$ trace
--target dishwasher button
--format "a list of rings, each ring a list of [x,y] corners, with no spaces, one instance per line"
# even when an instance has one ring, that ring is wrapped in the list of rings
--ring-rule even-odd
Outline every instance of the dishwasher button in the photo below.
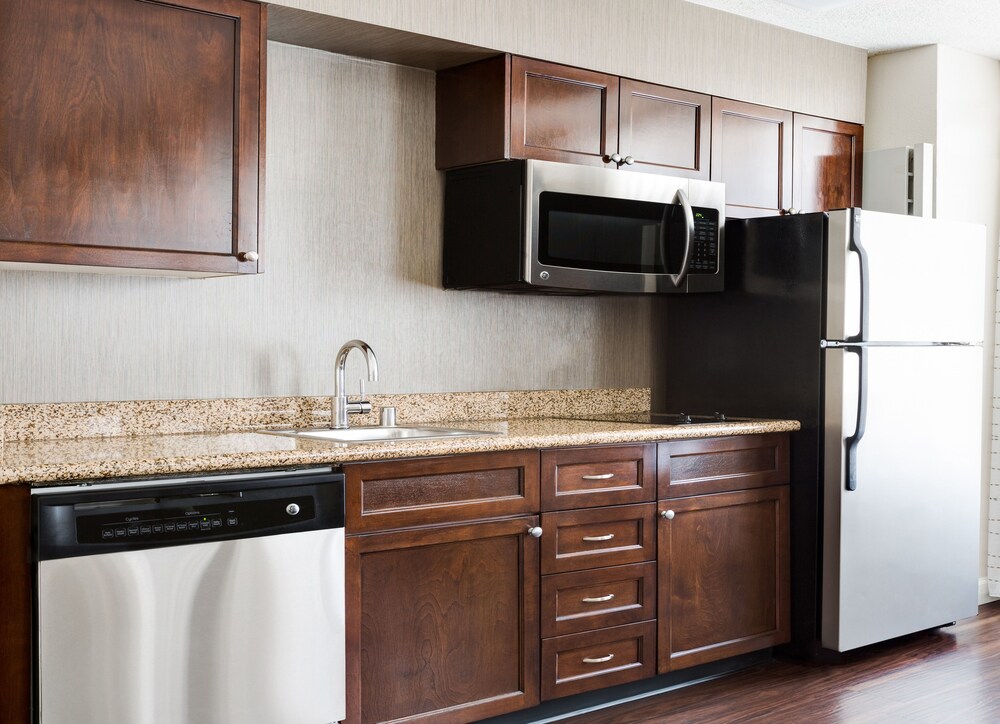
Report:
[[[211,523],[212,528],[217,528],[222,527],[222,523],[221,519],[217,518],[212,518]]]
[[[139,534],[139,526],[129,526],[127,529],[127,536],[134,536]]]
[[[115,528],[115,537],[126,537],[126,529],[123,525]]]
[[[231,516],[226,518],[226,524],[229,526],[236,526],[238,525],[238,521],[237,517]]]
[[[299,504],[291,503],[286,506],[286,511],[288,514],[293,516],[299,514],[300,510]]]
[[[102,539],[110,539],[114,538],[115,533],[113,528],[102,528],[101,535]]]

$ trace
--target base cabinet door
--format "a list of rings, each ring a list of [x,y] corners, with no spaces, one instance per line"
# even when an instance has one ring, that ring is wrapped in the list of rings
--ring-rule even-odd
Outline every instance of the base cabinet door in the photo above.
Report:
[[[469,722],[532,706],[539,702],[539,543],[527,530],[539,524],[535,515],[516,518],[351,537],[347,538],[348,722]]]
[[[658,672],[663,673],[785,643],[790,637],[789,602],[789,487],[784,485],[685,498],[659,502],[658,557]]]

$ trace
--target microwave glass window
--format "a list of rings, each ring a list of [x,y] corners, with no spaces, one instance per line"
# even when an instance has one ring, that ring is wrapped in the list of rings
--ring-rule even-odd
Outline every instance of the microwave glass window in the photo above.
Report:
[[[540,263],[572,268],[641,273],[678,273],[684,249],[684,223],[683,210],[679,205],[551,192],[542,192],[539,197],[538,253]]]

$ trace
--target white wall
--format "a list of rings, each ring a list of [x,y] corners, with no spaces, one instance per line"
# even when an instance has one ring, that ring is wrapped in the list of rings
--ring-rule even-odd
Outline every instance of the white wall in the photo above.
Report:
[[[986,225],[988,246],[982,270],[988,292],[983,315],[984,325],[983,430],[984,452],[982,468],[983,527],[981,537],[981,578],[986,579],[986,520],[989,482],[993,384],[994,314],[1000,220],[1000,61],[941,46],[929,46],[908,51],[873,57],[869,61],[865,142],[867,151],[925,142],[935,144],[935,206],[938,218],[961,219]]]
[[[648,386],[651,360],[647,342],[650,299],[638,297],[536,297],[441,289],[441,227],[443,175],[434,169],[434,73],[271,43],[268,49],[268,86],[265,274],[253,277],[189,280],[72,273],[0,272],[0,403],[315,395],[330,394],[334,354],[342,343],[356,336],[368,341],[378,353],[382,379],[369,388],[377,392],[412,392]],[[348,377],[352,387],[362,374],[360,361],[352,360]]]
[[[868,61],[864,149],[871,151],[924,142],[933,143],[937,133],[937,80],[938,46],[925,46],[919,48],[871,57]]]
[[[680,0],[272,0],[273,3],[456,41],[696,91],[857,123],[864,122],[866,51]]]

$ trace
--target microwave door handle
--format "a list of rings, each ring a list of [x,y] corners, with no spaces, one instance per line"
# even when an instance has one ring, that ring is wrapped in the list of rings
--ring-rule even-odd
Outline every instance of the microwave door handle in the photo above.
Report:
[[[686,193],[683,189],[678,189],[676,196],[684,211],[685,219],[685,241],[684,252],[679,273],[675,275],[671,274],[670,279],[675,288],[679,288],[684,282],[687,276],[689,269],[691,247],[693,242],[694,234],[694,215]]]

